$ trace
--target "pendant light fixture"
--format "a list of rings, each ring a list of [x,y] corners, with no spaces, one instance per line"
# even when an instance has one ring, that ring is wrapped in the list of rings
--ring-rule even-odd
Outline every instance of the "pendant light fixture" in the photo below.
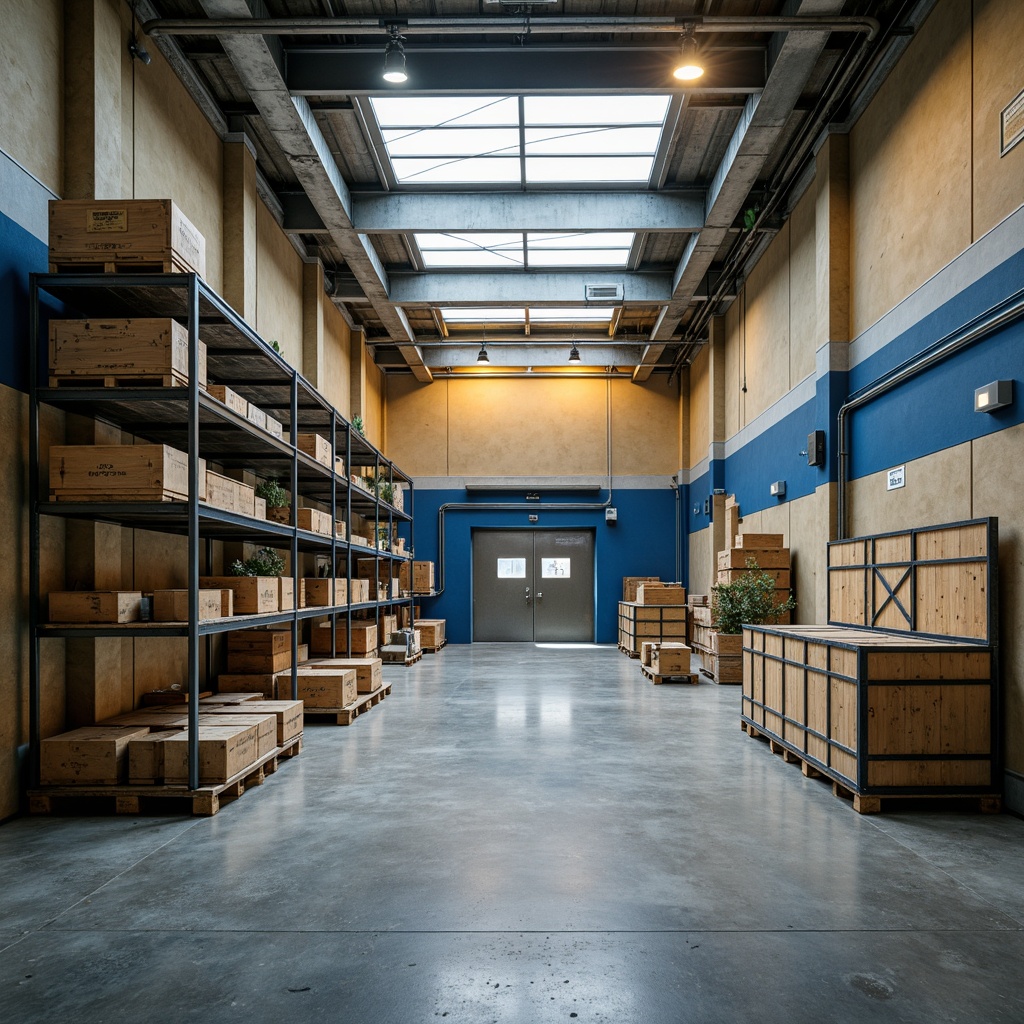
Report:
[[[395,24],[388,25],[389,38],[385,48],[383,77],[385,81],[395,84],[405,83],[408,79],[406,68],[406,57],[404,49],[404,38],[400,33],[400,27]]]
[[[574,339],[573,339],[571,350],[568,358],[570,362],[581,362],[581,356]]]
[[[489,363],[490,360],[486,350],[486,339],[482,343],[480,351],[477,357],[477,363]]]
[[[699,48],[694,36],[694,27],[691,23],[685,26],[678,62],[673,72],[675,79],[682,81],[695,81],[704,75],[704,68],[699,56]]]

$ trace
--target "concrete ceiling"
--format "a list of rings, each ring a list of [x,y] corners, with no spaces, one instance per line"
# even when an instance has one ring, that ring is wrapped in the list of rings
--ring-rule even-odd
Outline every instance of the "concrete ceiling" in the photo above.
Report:
[[[817,140],[860,108],[896,60],[934,0],[678,0],[566,0],[515,6],[488,0],[446,0],[443,6],[431,0],[140,0],[137,14],[219,133],[245,131],[257,152],[262,193],[301,253],[322,258],[332,298],[364,335],[385,372],[412,373],[420,382],[474,364],[485,339],[495,365],[521,369],[562,364],[576,342],[584,367],[630,374],[637,381],[684,366],[705,338],[708,318],[725,311],[744,272],[776,233],[804,184]],[[643,187],[413,187],[397,185],[368,98],[398,91],[405,95],[472,95],[663,94],[673,97],[651,180]],[[628,268],[476,271],[425,270],[417,254],[413,232],[518,231],[636,231]],[[610,324],[445,326],[437,306],[582,306],[585,284],[621,285],[622,297]],[[668,74],[686,25],[692,25],[708,69],[703,79],[684,89]],[[387,86],[381,78],[387,24],[401,24],[411,76],[404,86]]]

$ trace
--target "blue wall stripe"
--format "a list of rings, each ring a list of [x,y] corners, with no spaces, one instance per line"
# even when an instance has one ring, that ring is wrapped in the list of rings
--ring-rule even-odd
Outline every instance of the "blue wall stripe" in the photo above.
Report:
[[[603,510],[545,511],[545,503],[579,501],[579,495],[547,495],[527,512],[490,510],[485,507],[495,501],[479,500],[471,510],[451,510],[446,513],[446,557],[443,580],[445,590],[438,598],[420,598],[421,616],[446,619],[446,635],[453,643],[468,643],[471,639],[471,532],[473,528],[589,528],[595,530],[596,592],[595,632],[598,643],[615,643],[617,639],[617,607],[622,595],[622,577],[636,575],[653,575],[670,581],[675,571],[675,490],[668,489],[615,491],[612,504],[618,509],[618,521],[614,526],[605,523]],[[414,502],[416,559],[438,561],[438,511],[444,503],[467,503],[466,491],[416,488]],[[528,516],[532,512],[540,517],[538,524],[529,524]]]
[[[48,245],[0,212],[0,383],[25,392],[29,391],[28,354],[29,273],[48,270]]]

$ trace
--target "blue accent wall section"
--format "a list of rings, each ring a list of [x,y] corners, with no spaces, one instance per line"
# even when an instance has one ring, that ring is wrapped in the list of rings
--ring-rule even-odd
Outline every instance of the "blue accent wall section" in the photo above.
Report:
[[[523,528],[552,529],[589,528],[595,531],[596,590],[595,639],[599,644],[617,642],[617,607],[622,595],[623,576],[649,575],[671,580],[675,570],[675,489],[667,487],[659,489],[615,490],[612,503],[619,513],[616,525],[606,524],[603,509],[545,510],[545,505],[560,503],[584,504],[578,494],[545,494],[543,500],[522,511],[503,511],[486,507],[503,501],[498,495],[473,502],[473,509],[449,509],[445,516],[445,564],[436,568],[443,581],[444,592],[436,598],[419,598],[422,617],[445,618],[448,641],[467,644],[472,640],[471,531],[475,528]],[[467,491],[416,488],[414,502],[415,558],[438,562],[438,514],[442,504],[467,504]],[[541,517],[535,525],[527,521],[531,512]]]
[[[0,383],[27,393],[29,386],[28,353],[29,273],[44,272],[48,269],[48,246],[0,212]]]

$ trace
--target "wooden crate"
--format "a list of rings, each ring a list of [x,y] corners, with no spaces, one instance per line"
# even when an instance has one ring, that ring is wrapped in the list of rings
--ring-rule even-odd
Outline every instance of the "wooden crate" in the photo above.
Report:
[[[686,607],[681,605],[641,605],[636,602],[620,602],[618,640],[621,649],[633,656],[639,656],[643,641],[662,640],[686,642],[688,635],[688,615]]]
[[[150,729],[145,726],[93,726],[77,729],[42,740],[40,747],[40,781],[42,785],[96,784],[111,785],[124,781],[127,773],[127,751],[129,741],[135,736],[145,735]]]
[[[655,583],[659,582],[659,577],[643,576],[623,577],[623,593],[622,600],[628,602],[635,602],[637,599],[637,589],[640,584],[647,583]]]
[[[296,670],[296,678],[298,689],[298,698],[306,709],[322,709],[343,708],[354,702],[358,697],[356,670],[339,666],[327,666],[305,665]],[[290,691],[291,681],[290,677],[284,680]]]
[[[298,528],[329,537],[331,536],[332,521],[329,514],[312,508],[300,508],[296,509],[297,524]]]
[[[791,569],[787,568],[779,569],[764,569],[759,566],[757,571],[766,573],[772,577],[778,589],[788,589],[791,585]],[[751,571],[755,571],[744,567],[740,568],[718,569],[716,582],[721,583],[733,583]]]
[[[251,516],[255,515],[255,493],[253,487],[209,470],[206,474],[206,503],[214,507],[227,511]]]
[[[423,649],[434,650],[441,648],[446,643],[445,632],[446,619],[417,619],[415,625],[421,636],[420,641]]]
[[[153,620],[157,622],[189,622],[189,591],[185,589],[153,591]],[[202,589],[198,591],[199,620],[222,618],[222,591],[218,589]]]
[[[685,587],[663,584],[654,584],[642,583],[637,588],[636,603],[647,606],[662,605],[686,605],[686,591]]]
[[[125,623],[138,621],[141,616],[142,592],[102,591],[77,591],[73,592],[52,592],[48,596],[50,622],[71,623]]]
[[[382,581],[388,581],[391,577],[392,565],[387,559],[369,558],[361,558],[356,560],[356,570],[358,578],[369,580],[378,579]]]
[[[309,662],[305,668],[314,669],[319,669],[323,667],[334,668],[350,669],[356,672],[357,689],[359,693],[370,693],[380,688],[383,684],[383,663],[381,659],[376,657],[368,658],[342,658],[319,659]]]
[[[297,448],[328,468],[332,467],[332,458],[331,445],[329,440],[315,433],[298,433],[297,438]]]
[[[655,644],[650,652],[649,666],[653,675],[676,676],[691,674],[691,649],[687,644],[667,642]]]
[[[51,497],[61,501],[149,502],[155,501],[188,500],[188,455],[166,445],[139,444],[135,445],[97,445],[51,446],[49,484]],[[206,498],[206,460],[199,459],[200,501]]]
[[[198,740],[200,785],[221,784],[245,769],[258,759],[258,726],[254,725],[204,725],[199,727]],[[188,784],[188,732],[183,731],[163,741],[164,779],[168,784]]]
[[[326,607],[343,606],[348,603],[349,595],[349,581],[345,578],[324,578],[308,577],[303,580],[306,607]]]
[[[115,264],[121,269],[131,271],[153,268],[168,272],[176,271],[193,272],[204,278],[206,274],[206,239],[170,199],[160,200],[55,200],[49,202],[49,261],[51,271],[82,265]]]
[[[790,552],[788,548],[731,548],[718,553],[717,564],[719,570],[730,569],[742,569],[747,568],[747,559],[753,559],[757,564],[758,568],[767,569],[788,569],[790,565]]]
[[[763,549],[780,549],[785,547],[784,534],[740,533],[734,537],[733,547],[742,549],[746,548]]]
[[[284,433],[283,425],[281,421],[266,413],[265,418],[265,429],[273,436],[279,439],[283,439]]]
[[[181,728],[168,728],[158,728],[143,735],[133,737],[128,744],[127,756],[128,768],[128,783],[134,785],[154,785],[164,780],[164,741],[173,738],[181,732]]]
[[[276,724],[275,740],[276,746],[283,746],[303,733],[303,704],[302,700],[280,699],[270,699],[255,703],[255,707],[259,714],[273,716]],[[237,716],[252,713],[243,705],[220,705],[214,707],[213,715]]]
[[[734,495],[727,495],[724,502],[725,538],[727,547],[732,547],[735,543],[735,538],[739,534],[741,521],[740,508]]]
[[[247,412],[247,419],[253,425],[261,429],[267,430],[267,416],[265,412],[256,405],[249,402]]]
[[[272,700],[278,696],[278,673],[250,673],[222,673],[217,678],[218,691],[222,694],[256,692],[262,695],[266,700]],[[290,668],[285,671],[290,676]]]
[[[249,402],[226,385],[211,385],[207,389],[209,394],[240,416],[247,417]]]
[[[742,634],[724,634],[714,629],[708,629],[704,640],[707,646],[700,651],[704,672],[719,684],[741,684],[743,679],[743,663],[742,656],[743,638]]]
[[[435,584],[435,564],[431,561],[414,561],[401,563],[399,569],[400,589],[417,594],[429,594],[433,592]]]
[[[742,718],[749,731],[761,733],[853,795],[855,809],[865,813],[879,810],[882,799],[900,796],[973,795],[998,796],[1001,786],[998,662],[993,641],[998,618],[994,585],[998,544],[996,520],[987,519],[836,542],[829,545],[830,617],[857,618],[887,625],[883,628],[833,621],[823,625],[749,627],[744,633]]]
[[[94,383],[104,386],[137,384],[170,386],[187,385],[189,378],[188,330],[171,318],[140,318],[135,319],[83,320],[53,320],[49,328],[49,384],[56,387],[70,383]],[[205,387],[207,382],[207,347],[199,341],[199,384]]]
[[[233,592],[233,614],[261,614],[279,611],[280,598],[279,577],[209,576],[200,578],[199,586],[204,589],[225,589]]]

